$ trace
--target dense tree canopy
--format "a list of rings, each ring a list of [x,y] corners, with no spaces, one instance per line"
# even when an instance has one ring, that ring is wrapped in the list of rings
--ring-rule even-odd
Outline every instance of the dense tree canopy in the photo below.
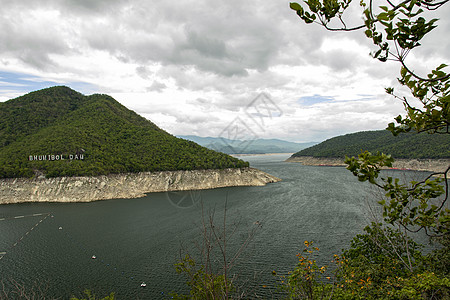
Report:
[[[100,94],[85,96],[65,87],[56,87],[35,92],[1,104],[0,111],[0,177],[28,177],[42,173],[49,177],[84,175],[100,175],[114,173],[150,171],[235,168],[244,167],[249,164],[225,154],[216,152],[200,146],[193,142],[177,138],[164,131],[148,120],[127,109],[109,96]],[[66,160],[29,160],[30,156],[43,156],[57,155],[64,156]],[[78,159],[68,159],[71,155],[78,155]]]
[[[450,158],[450,136],[446,135],[431,135],[424,133],[418,134],[410,133],[394,136],[388,131],[382,129],[378,131],[364,131],[331,138],[319,144],[297,152],[293,156],[335,157],[340,159],[346,156],[356,156],[360,154],[362,150],[366,150],[372,153],[380,152],[385,153],[389,153],[393,158],[420,159],[430,158],[434,159],[445,158]]]

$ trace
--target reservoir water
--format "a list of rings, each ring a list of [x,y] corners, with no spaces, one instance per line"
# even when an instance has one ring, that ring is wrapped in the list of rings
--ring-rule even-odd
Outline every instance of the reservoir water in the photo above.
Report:
[[[303,249],[305,240],[311,240],[320,248],[319,263],[331,265],[332,254],[339,254],[341,249],[347,247],[352,237],[361,232],[364,226],[370,222],[370,211],[367,204],[375,201],[372,189],[366,184],[361,183],[343,167],[319,167],[283,162],[289,155],[244,156],[253,166],[280,178],[282,182],[269,184],[263,187],[238,187],[190,192],[166,193],[154,193],[138,199],[119,199],[86,203],[30,203],[0,206],[0,277],[8,285],[14,280],[30,288],[34,285],[47,290],[46,294],[56,298],[67,299],[72,295],[81,295],[82,290],[89,289],[102,297],[114,291],[118,299],[167,299],[170,291],[185,292],[185,277],[176,273],[174,265],[187,250],[195,254],[196,241],[201,242],[202,211],[206,219],[213,211],[218,225],[223,224],[224,208],[226,203],[228,229],[237,228],[229,243],[228,252],[230,258],[253,230],[257,232],[231,272],[239,275],[238,280],[246,289],[250,299],[255,294],[271,298],[275,289],[275,279],[271,274],[273,270],[283,273],[293,269],[297,261],[296,254]],[[145,288],[140,286],[143,281],[147,284]]]

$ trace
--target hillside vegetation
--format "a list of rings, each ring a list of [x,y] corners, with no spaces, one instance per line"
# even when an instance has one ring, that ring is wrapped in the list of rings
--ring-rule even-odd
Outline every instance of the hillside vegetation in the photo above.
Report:
[[[0,104],[0,178],[23,177],[31,177],[38,174],[44,174],[48,177],[67,176],[90,176],[117,173],[150,171],[234,168],[247,167],[248,163],[225,154],[216,152],[200,146],[193,142],[177,138],[164,131],[148,120],[129,110],[108,95],[99,94],[85,96],[64,86],[60,86],[37,91]],[[30,156],[42,157],[47,156],[46,160],[30,160]],[[63,159],[48,160],[51,155],[58,156]]]
[[[395,158],[415,159],[426,158],[438,159],[441,158],[450,158],[450,136],[435,134],[431,135],[426,133],[404,133],[394,137],[391,132],[384,130],[378,131],[364,131],[340,136],[329,139],[321,143],[293,154],[293,157],[305,156],[322,157],[332,157],[341,158],[345,156],[358,156],[362,150],[374,153],[379,152],[391,154]]]

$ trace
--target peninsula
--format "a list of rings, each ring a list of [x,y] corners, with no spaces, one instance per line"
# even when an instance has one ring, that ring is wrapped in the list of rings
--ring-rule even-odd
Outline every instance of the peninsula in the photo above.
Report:
[[[5,102],[0,102],[0,204],[36,201],[91,201],[104,199],[141,197],[146,193],[163,191],[203,189],[230,186],[262,185],[281,180],[259,170],[248,167],[249,163],[231,156],[205,148],[191,141],[177,138],[161,129],[153,123],[123,106],[108,95],[98,94],[86,96],[63,85],[33,92]]]
[[[380,152],[392,155],[395,160],[393,168],[400,169],[424,171],[437,172],[443,172],[450,164],[450,136],[446,135],[430,135],[426,133],[405,133],[398,136],[393,136],[388,130],[380,130],[376,131],[367,131],[354,133],[335,137],[313,146],[295,153],[285,161],[290,162],[298,162],[305,165],[330,166],[346,166],[344,163],[345,156],[358,156],[363,149],[373,153]]]

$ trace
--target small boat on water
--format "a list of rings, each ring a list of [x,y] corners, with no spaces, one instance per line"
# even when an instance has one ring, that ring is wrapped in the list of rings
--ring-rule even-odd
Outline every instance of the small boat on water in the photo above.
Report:
[[[146,283],[144,282],[142,282],[141,285],[141,287],[146,287]]]
[[[94,255],[90,258],[95,259],[96,259],[96,256]]]

